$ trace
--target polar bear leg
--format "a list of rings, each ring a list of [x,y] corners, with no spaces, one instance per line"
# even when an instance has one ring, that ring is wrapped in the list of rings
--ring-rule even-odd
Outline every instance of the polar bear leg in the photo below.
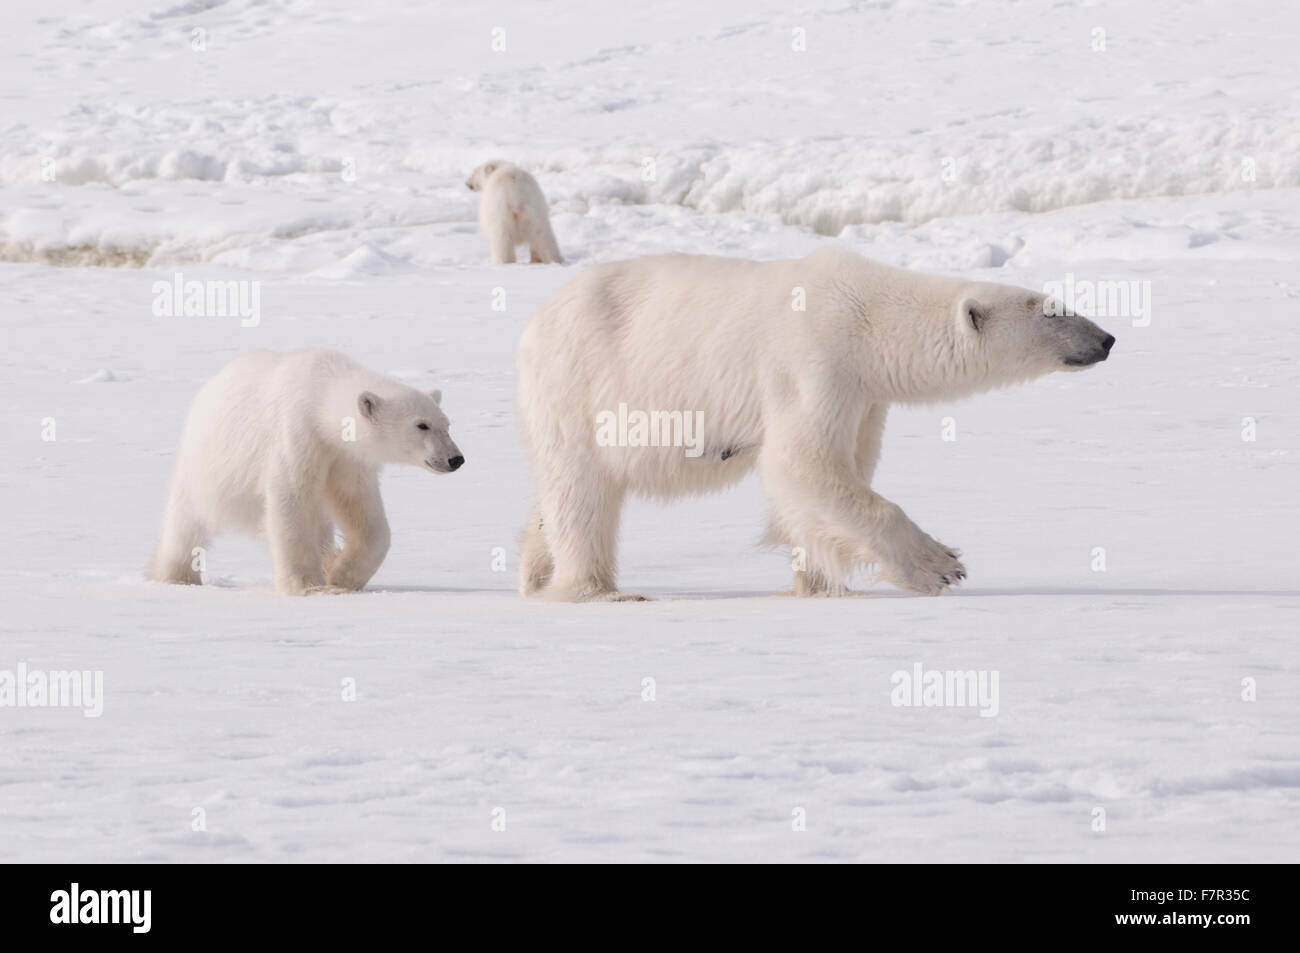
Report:
[[[805,556],[807,568],[795,571],[792,594],[801,597],[826,597],[843,595],[847,590],[845,583],[854,562],[852,554],[842,543],[832,551],[822,552],[814,551]]]
[[[272,558],[276,592],[285,595],[305,595],[309,590],[325,586],[324,562],[321,550],[321,532],[322,520],[318,488],[307,481],[295,479],[292,465],[283,462],[273,464],[274,470],[268,482],[265,525]]]
[[[195,568],[196,549],[205,549],[208,544],[208,535],[205,528],[193,514],[183,492],[174,487],[166,507],[162,529],[150,571],[150,578],[158,581],[179,584],[198,585],[202,583],[201,573]]]
[[[557,601],[633,601],[644,597],[618,592],[616,587],[618,530],[625,489],[593,468],[575,477],[571,471],[538,480],[538,498],[544,538],[554,562],[552,577],[544,595]]]
[[[327,509],[321,516],[317,529],[318,547],[327,579],[329,578],[331,569],[341,555],[342,551],[338,544],[336,526]]]
[[[563,259],[556,239],[548,218],[544,218],[540,221],[534,221],[529,231],[528,240],[531,263],[563,263]]]
[[[841,540],[828,548],[825,543],[805,540],[795,564],[803,566],[795,571],[793,594],[799,596],[826,596],[843,595],[846,589],[844,584],[856,561],[852,547]],[[862,417],[858,430],[854,464],[858,477],[863,484],[869,486],[879,459],[888,407],[882,403],[871,406]],[[779,529],[769,532],[768,542],[794,547],[798,545]]]
[[[803,589],[809,594],[820,594],[823,578],[841,584],[854,563],[877,563],[884,578],[904,589],[934,595],[965,578],[965,571],[955,552],[921,531],[898,506],[871,490],[862,478],[857,443],[849,436],[852,455],[841,450],[840,434],[811,432],[807,427],[808,420],[836,420],[832,414],[792,410],[773,423],[760,455],[759,470],[774,509],[775,536],[782,537],[807,551],[810,576]]]
[[[492,230],[488,238],[493,264],[512,264],[516,262],[515,237],[506,223],[498,222],[493,225]]]
[[[790,594],[803,597],[838,595],[844,593],[843,578],[835,574],[824,555],[810,545],[809,535],[786,524],[789,515],[777,511],[773,497],[773,512],[762,541],[764,545],[789,549],[791,556],[791,566],[794,571],[794,584]]]
[[[859,426],[855,462],[860,478],[869,486],[873,478],[880,454],[883,440],[883,435],[889,404],[879,403],[871,406],[863,416]]]
[[[335,470],[326,486],[327,504],[344,536],[344,548],[331,563],[327,575],[327,583],[342,590],[362,590],[378,569],[389,551],[391,534],[382,503],[377,474],[369,472],[357,472],[341,468]]]
[[[518,539],[520,558],[520,593],[525,596],[534,595],[549,584],[554,570],[554,561],[547,545],[541,515],[535,506],[528,522],[520,533]]]

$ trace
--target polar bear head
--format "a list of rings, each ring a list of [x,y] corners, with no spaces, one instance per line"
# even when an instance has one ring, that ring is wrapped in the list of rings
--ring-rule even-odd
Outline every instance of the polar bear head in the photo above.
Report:
[[[398,396],[381,397],[370,391],[361,392],[357,398],[358,409],[367,426],[367,448],[375,454],[377,462],[415,465],[440,473],[456,471],[464,462],[464,457],[449,435],[450,422],[440,407],[441,393],[438,389],[427,393],[412,389]]]
[[[993,284],[978,284],[962,289],[956,300],[954,318],[958,331],[956,355],[962,365],[975,371],[985,385],[991,386],[1031,379],[1058,370],[1077,371],[1107,359],[1115,340],[1114,336],[1053,298],[1018,287]]]
[[[465,184],[467,188],[473,191],[482,191],[488,180],[498,170],[509,167],[510,163],[503,160],[492,160],[481,165],[475,169]]]

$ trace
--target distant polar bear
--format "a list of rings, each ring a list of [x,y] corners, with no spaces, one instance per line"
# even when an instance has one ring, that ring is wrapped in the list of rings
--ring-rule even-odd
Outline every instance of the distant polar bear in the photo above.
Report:
[[[547,202],[542,190],[532,175],[509,162],[495,160],[477,167],[465,184],[468,188],[483,193],[479,208],[479,226],[490,247],[493,263],[498,264],[514,263],[516,246],[527,244],[530,251],[530,261],[534,263],[563,263],[562,257],[550,223]]]
[[[701,256],[663,255],[592,267],[545,302],[524,331],[519,350],[518,415],[531,462],[536,508],[521,535],[521,592],[565,600],[634,598],[616,589],[616,545],[621,508],[628,492],[666,499],[723,488],[757,468],[772,509],[767,541],[800,549],[804,567],[795,576],[796,595],[839,594],[855,567],[875,564],[881,577],[907,590],[935,595],[966,576],[956,551],[923,533],[899,507],[870,489],[889,404],[949,400],[1063,369],[1079,369],[1105,359],[1115,339],[1092,322],[1019,287],[924,275],[878,264],[843,249],[826,248],[800,260],[761,262]],[[677,421],[699,421],[690,441],[675,440]]]
[[[310,349],[281,354],[258,349],[235,358],[201,389],[191,405],[181,440],[160,537],[149,576],[163,582],[200,584],[194,549],[208,546],[211,535],[229,528],[268,535],[278,593],[296,596],[312,591],[361,590],[387,554],[390,536],[379,490],[378,471],[385,463],[412,464],[441,474],[458,469],[465,460],[449,435],[449,421],[440,406],[441,391],[425,393],[364,368],[336,351]],[[336,550],[335,527],[343,534],[344,548]]]

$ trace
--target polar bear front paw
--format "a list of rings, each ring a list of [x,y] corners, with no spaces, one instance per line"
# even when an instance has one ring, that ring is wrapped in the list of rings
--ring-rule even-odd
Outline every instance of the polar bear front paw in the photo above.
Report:
[[[938,595],[946,589],[959,583],[966,578],[966,570],[958,558],[959,552],[921,533],[921,544],[910,548],[906,565],[888,575],[890,581],[907,590],[927,595]]]

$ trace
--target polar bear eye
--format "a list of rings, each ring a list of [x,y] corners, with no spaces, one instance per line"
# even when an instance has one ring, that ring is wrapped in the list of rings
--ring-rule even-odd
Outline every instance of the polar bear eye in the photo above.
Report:
[[[430,427],[426,422],[421,422],[417,424],[417,429],[426,431],[430,429]]]

